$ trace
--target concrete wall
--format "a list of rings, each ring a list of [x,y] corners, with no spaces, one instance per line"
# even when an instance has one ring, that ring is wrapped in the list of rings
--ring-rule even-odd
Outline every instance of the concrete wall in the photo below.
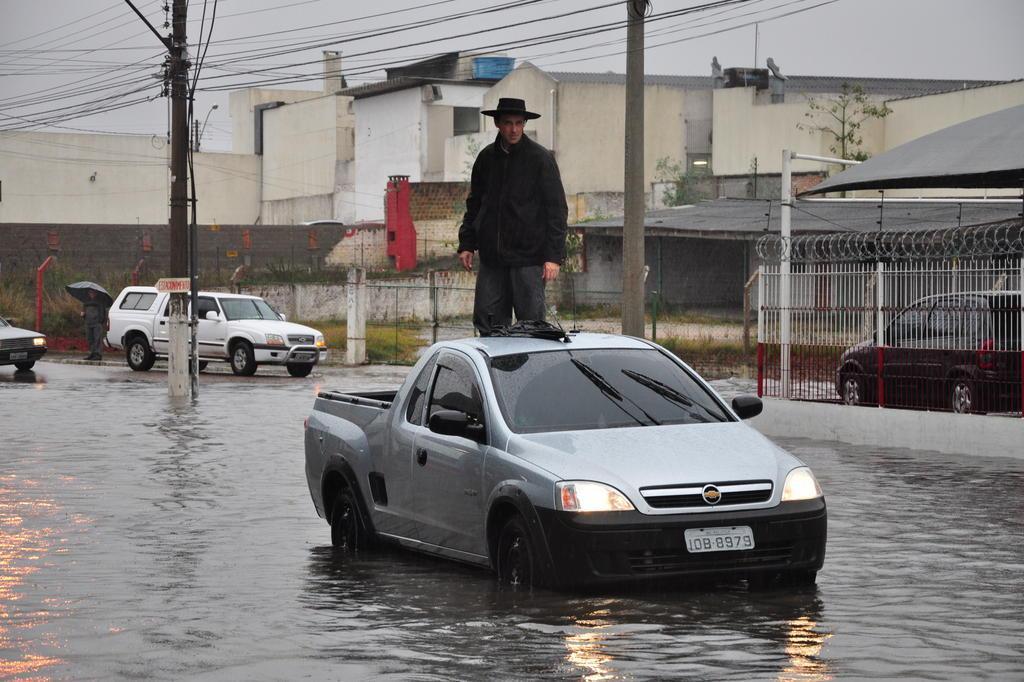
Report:
[[[749,243],[739,240],[720,240],[660,237],[645,237],[645,263],[650,269],[645,285],[645,294],[660,290],[662,302],[668,305],[687,308],[742,308],[743,285],[749,275]],[[575,275],[577,302],[583,304],[617,303],[622,287],[622,263],[621,238],[612,236],[586,235],[584,239],[585,272]]]
[[[411,182],[419,182],[429,177],[438,181],[449,176],[445,167],[447,153],[445,140],[452,136],[452,107],[481,107],[486,87],[481,85],[440,84],[441,99],[424,103],[421,88],[410,88],[355,100],[354,107],[356,119],[355,152],[355,179],[350,192],[344,192],[345,213],[339,217],[347,222],[382,218],[386,184],[390,175],[408,175]],[[442,126],[436,131],[431,128],[432,124]]]
[[[714,89],[712,164],[715,175],[744,175],[750,173],[753,158],[758,158],[758,173],[780,173],[782,149],[809,154],[836,156],[828,148],[835,143],[829,136],[817,131],[798,129],[798,124],[814,125],[827,123],[825,117],[819,113],[813,120],[804,115],[810,111],[807,99],[787,94],[787,102],[775,104],[752,88]],[[860,132],[864,142],[861,148],[873,155],[883,150],[883,123],[876,119],[865,121]],[[794,171],[808,172],[825,170],[827,165],[814,162],[795,161]]]
[[[231,92],[229,96],[229,112],[232,122],[232,152],[236,154],[254,154],[255,105],[273,102],[282,102],[289,103],[323,97],[320,91],[269,89],[246,89]]]
[[[347,320],[346,284],[293,284],[289,285],[258,285],[241,287],[240,292],[261,296],[289,318],[308,321],[323,320]],[[367,280],[367,321],[377,323],[414,320],[431,320],[434,310],[430,292],[429,275],[425,273],[407,278],[380,280]],[[435,286],[437,290],[437,314],[439,319],[472,315],[475,281],[475,273],[451,271],[437,271],[435,275]]]
[[[483,132],[472,134],[454,136],[445,140],[445,159],[444,182],[469,182],[471,178],[471,171],[477,155],[481,149],[495,140],[496,130],[490,122],[490,118],[486,117],[488,128]]]
[[[748,422],[767,436],[783,438],[801,437],[891,448],[910,448],[918,450],[932,450],[945,453],[1017,458],[1024,459],[1024,450],[1021,446],[1023,426],[1020,419],[909,410],[886,409],[794,401],[766,398],[764,412]]]
[[[0,205],[0,223],[98,223],[145,224],[166,222],[169,218],[169,149],[163,136],[118,135],[34,132],[30,133],[0,133],[0,180],[3,184]],[[259,167],[257,158],[237,154],[197,153],[195,157],[199,216],[200,222],[240,223],[253,220],[258,213]]]
[[[351,98],[332,95],[328,95],[265,111],[263,115],[263,179],[262,198],[264,202],[301,197],[332,195],[336,188],[336,160],[353,158],[354,115],[349,111]],[[305,216],[301,219],[321,219],[335,216],[322,214]]]
[[[58,265],[66,271],[105,283],[107,277],[122,276],[132,270],[142,261],[140,282],[148,284],[167,274],[169,267],[169,229],[167,224],[139,225],[21,224],[0,224],[0,272],[23,272],[25,277],[34,277],[35,270],[47,256],[55,256]],[[338,245],[349,242],[345,227],[332,225],[310,227],[287,225],[283,226],[202,224],[197,228],[201,277],[227,278],[240,265],[262,268],[273,266],[288,269],[317,269],[329,265],[341,267],[358,264],[355,250],[337,249]],[[376,233],[384,234],[383,225],[370,228],[362,225],[355,235],[357,243],[362,231],[366,231],[368,240]],[[366,252],[384,253],[384,241],[382,236],[375,244],[370,242]]]

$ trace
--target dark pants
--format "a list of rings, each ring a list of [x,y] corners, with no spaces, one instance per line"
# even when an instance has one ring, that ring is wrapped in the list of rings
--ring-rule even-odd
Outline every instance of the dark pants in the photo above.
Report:
[[[482,336],[488,335],[493,327],[501,325],[507,326],[511,324],[514,312],[516,321],[535,320],[545,320],[543,265],[515,267],[490,266],[481,262],[477,276],[475,293],[474,314],[474,325]]]
[[[87,340],[89,348],[89,356],[101,357],[102,349],[102,341],[105,330],[105,325],[101,324],[87,324]]]

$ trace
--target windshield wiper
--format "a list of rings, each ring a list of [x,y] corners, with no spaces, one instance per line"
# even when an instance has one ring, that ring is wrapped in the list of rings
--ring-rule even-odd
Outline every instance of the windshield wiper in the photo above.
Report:
[[[614,401],[614,403],[623,412],[639,424],[645,426],[648,425],[619,403],[626,398],[599,373],[588,365],[581,361],[575,358],[570,358],[573,365],[589,380],[599,389],[602,394]],[[642,412],[652,424],[658,425],[661,423],[637,405],[633,400],[628,401]]]
[[[672,387],[645,374],[628,369],[622,369],[623,374],[668,400],[687,408],[698,407],[717,421],[721,421],[705,407],[697,403]],[[705,422],[709,420],[690,409],[686,410],[695,418]]]

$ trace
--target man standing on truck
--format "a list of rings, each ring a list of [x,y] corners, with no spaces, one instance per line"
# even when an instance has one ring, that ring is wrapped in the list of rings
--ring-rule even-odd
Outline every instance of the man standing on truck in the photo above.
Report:
[[[466,211],[459,232],[458,258],[466,270],[473,270],[474,251],[479,251],[480,261],[475,291],[474,324],[481,336],[488,336],[494,327],[511,325],[513,312],[517,321],[543,320],[545,316],[544,291],[546,283],[556,279],[565,256],[565,240],[568,209],[558,167],[551,152],[529,138],[524,131],[526,121],[539,118],[539,114],[528,111],[523,99],[501,98],[496,109],[480,112],[493,118],[498,131],[495,141],[480,152],[473,167]]]

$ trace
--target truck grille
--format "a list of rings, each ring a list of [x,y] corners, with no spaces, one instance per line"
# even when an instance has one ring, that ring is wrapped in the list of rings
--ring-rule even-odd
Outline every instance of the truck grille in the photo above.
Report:
[[[34,348],[33,338],[29,337],[27,338],[20,338],[0,340],[0,350],[21,350]]]
[[[716,569],[743,568],[774,565],[783,566],[788,564],[794,559],[792,542],[783,542],[756,547],[751,550],[732,552],[715,552],[692,554],[683,549],[648,550],[629,552],[627,558],[631,570],[638,574],[650,574],[695,571],[711,566]]]
[[[711,506],[703,497],[705,483],[688,483],[675,485],[641,488],[640,492],[647,504],[654,508],[690,508]],[[712,506],[718,507],[767,502],[771,498],[773,486],[771,481],[735,481],[717,484],[713,484],[721,494],[721,500]]]
[[[288,341],[290,345],[312,345],[314,342],[314,337],[311,335],[288,335]]]

